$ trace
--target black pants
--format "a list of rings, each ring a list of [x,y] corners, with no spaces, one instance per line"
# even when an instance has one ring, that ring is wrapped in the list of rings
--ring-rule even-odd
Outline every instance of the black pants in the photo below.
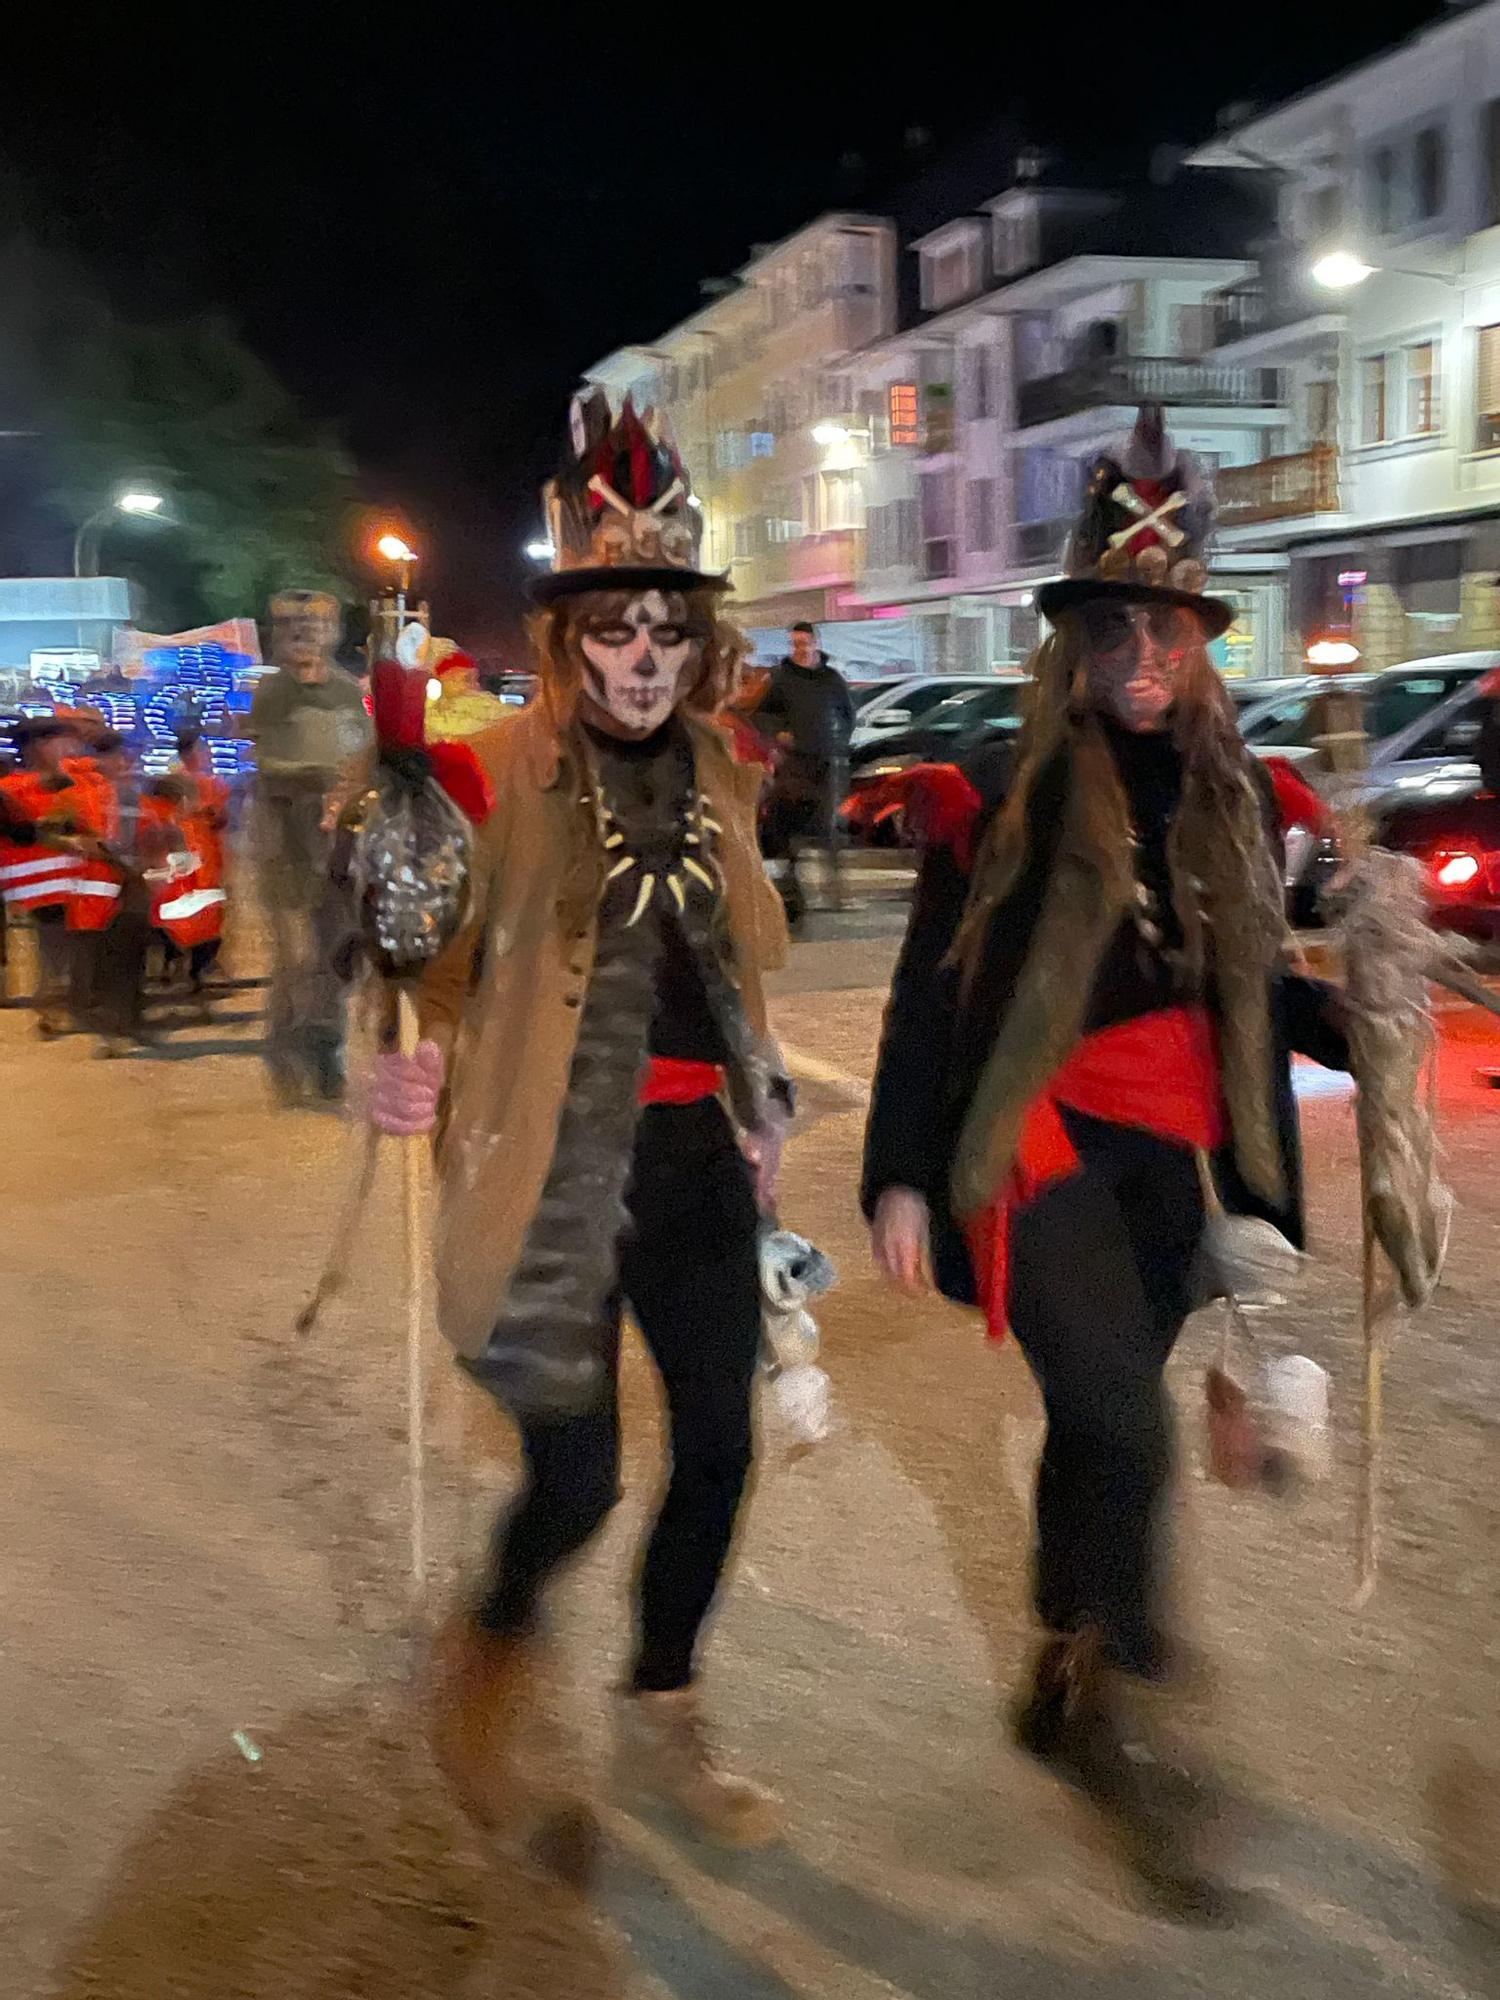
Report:
[[[670,1434],[671,1470],[666,1492],[645,1549],[637,1587],[638,1634],[633,1684],[643,1690],[673,1690],[692,1681],[695,1646],[727,1558],[752,1459],[752,1392],[761,1336],[756,1210],[749,1175],[723,1107],[709,1100],[687,1107],[650,1107],[641,1114],[628,1199],[632,1227],[621,1245],[614,1335],[617,1376],[620,1303],[629,1302],[664,1386]],[[614,1397],[605,1410],[574,1418],[527,1422],[521,1429],[527,1483],[497,1527],[479,1622],[491,1631],[525,1630],[547,1578],[594,1536],[619,1497],[619,1416]]]
[[[1143,1132],[1068,1113],[1066,1121],[1084,1170],[1040,1194],[1012,1222],[1011,1324],[1043,1394],[1048,1425],[1037,1485],[1036,1608],[1045,1626],[1058,1632],[1096,1626],[1108,1657],[1125,1671],[1155,1677],[1165,1669],[1162,1604],[1164,1503],[1172,1462],[1172,1430],[1163,1371],[1191,1305],[1193,1273],[1205,1216],[1192,1153]]]
[[[132,1039],[142,1032],[144,1017],[144,993],[147,958],[153,935],[148,913],[127,899],[106,929],[94,935],[91,1001],[97,1025],[106,1036]]]
[[[787,754],[773,782],[765,816],[763,849],[766,859],[782,864],[777,884],[790,921],[800,923],[809,904],[802,875],[811,854],[818,849],[827,859],[829,896],[835,909],[843,906],[843,828],[839,809],[848,791],[848,767],[846,759]]]

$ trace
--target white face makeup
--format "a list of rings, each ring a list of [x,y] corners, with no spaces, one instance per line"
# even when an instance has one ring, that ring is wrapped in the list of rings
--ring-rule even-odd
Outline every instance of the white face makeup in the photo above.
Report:
[[[652,589],[627,600],[613,595],[582,603],[579,639],[590,698],[625,734],[647,736],[666,722],[701,655],[703,642],[685,629],[681,599]]]
[[[1196,620],[1188,609],[1168,604],[1144,604],[1101,600],[1086,605],[1081,614],[1089,651],[1088,686],[1096,704],[1128,730],[1146,733],[1164,728],[1176,699],[1186,657],[1203,636]]]

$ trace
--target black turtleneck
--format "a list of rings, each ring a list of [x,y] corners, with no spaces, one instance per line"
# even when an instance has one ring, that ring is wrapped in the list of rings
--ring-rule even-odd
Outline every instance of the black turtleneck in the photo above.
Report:
[[[705,984],[681,922],[660,900],[652,906],[660,940],[655,1007],[649,1041],[650,1054],[674,1059],[723,1063],[727,1056],[722,1035],[710,1006]],[[693,781],[691,744],[673,717],[646,738],[619,738],[586,724],[584,728],[596,752],[606,799],[614,788],[612,778],[624,779],[641,806],[659,806],[664,817],[677,814]]]
[[[1143,913],[1161,934],[1158,942],[1150,942],[1133,918],[1122,922],[1106,952],[1097,974],[1086,1025],[1090,1031],[1179,1003],[1183,996],[1174,956],[1183,943],[1181,926],[1174,906],[1167,852],[1168,834],[1182,795],[1181,757],[1170,732],[1134,733],[1106,720],[1102,728],[1123,786],[1136,838],[1135,873],[1151,900]]]

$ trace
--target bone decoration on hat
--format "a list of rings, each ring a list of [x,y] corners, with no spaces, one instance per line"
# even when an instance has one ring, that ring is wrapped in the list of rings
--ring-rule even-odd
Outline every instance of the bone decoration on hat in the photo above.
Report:
[[[700,571],[701,515],[665,419],[651,408],[639,415],[628,395],[616,419],[604,391],[595,388],[575,398],[570,415],[569,442],[563,466],[543,491],[555,568],[535,586],[542,600],[578,591],[638,584],[660,587],[724,586],[726,580]]]
[[[1200,593],[1207,579],[1204,553],[1215,515],[1211,491],[1202,480],[1190,455],[1177,449],[1165,429],[1160,405],[1143,404],[1132,434],[1101,454],[1090,469],[1082,511],[1068,550],[1066,572],[1069,577],[1135,583]]]

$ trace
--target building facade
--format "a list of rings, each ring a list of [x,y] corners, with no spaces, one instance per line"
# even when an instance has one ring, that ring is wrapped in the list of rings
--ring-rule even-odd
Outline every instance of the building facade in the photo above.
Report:
[[[736,616],[765,660],[785,649],[787,626],[801,618],[817,622],[839,664],[854,675],[898,669],[911,661],[901,632],[880,626],[855,594],[865,566],[864,443],[848,359],[891,328],[895,319],[895,235],[890,221],[854,214],[827,214],[775,245],[766,246],[697,313],[649,345],[620,349],[588,371],[590,380],[667,414],[705,514],[705,565],[732,575]]]
[[[1225,286],[1211,302],[1215,362],[1279,370],[1287,386],[1283,421],[1265,435],[1263,455],[1219,478],[1221,545],[1244,561],[1265,560],[1267,581],[1284,596],[1285,660],[1297,666],[1308,642],[1327,631],[1348,632],[1370,667],[1499,644],[1500,639],[1500,177],[1500,0],[1488,0],[1219,139],[1198,160],[1256,171],[1278,186],[1278,232],[1252,276]],[[1332,290],[1313,279],[1314,268],[1346,282]]]
[[[1130,430],[1142,399],[1164,403],[1172,434],[1210,473],[1262,457],[1267,433],[1281,421],[1282,384],[1276,371],[1207,359],[1210,298],[1250,274],[1248,221],[1213,176],[1197,176],[1187,214],[1169,229],[1152,214],[1162,190],[1110,193],[1021,183],[918,239],[917,317],[857,357],[868,462],[864,597],[876,618],[906,616],[919,636],[919,663],[926,669],[968,672],[1023,662],[1038,637],[1034,589],[1058,571],[1088,466],[1101,449]],[[1275,602],[1231,557],[1214,586],[1233,595],[1243,614],[1220,649],[1227,672],[1265,672],[1280,654]],[[1166,255],[1148,248],[1156,235],[1183,244],[1183,254]],[[1237,243],[1240,255],[1209,253]]]

